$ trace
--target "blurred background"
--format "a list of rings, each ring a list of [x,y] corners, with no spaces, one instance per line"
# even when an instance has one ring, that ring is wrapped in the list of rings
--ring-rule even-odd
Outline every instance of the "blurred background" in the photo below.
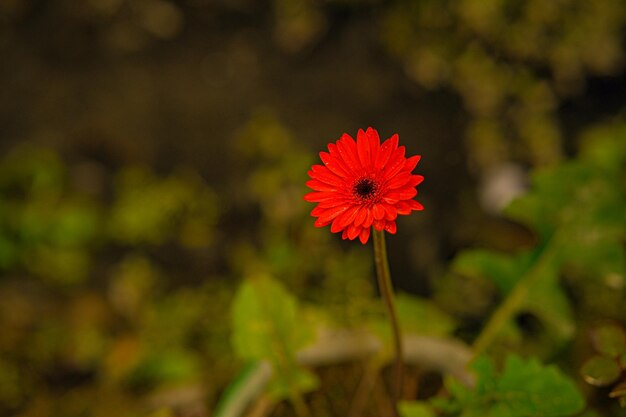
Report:
[[[376,127],[384,139],[397,132],[408,153],[424,156],[416,171],[426,177],[419,198],[427,210],[399,220],[398,235],[388,239],[394,281],[401,290],[434,299],[460,321],[457,336],[475,335],[494,297],[483,283],[437,284],[457,251],[472,246],[512,251],[535,243],[534,233],[499,215],[504,206],[527,188],[530,169],[554,166],[576,155],[584,132],[624,121],[626,90],[625,54],[626,4],[623,0],[394,0],[1,0],[0,15],[0,416],[139,416],[164,407],[177,416],[210,416],[220,394],[242,365],[230,348],[229,313],[235,288],[247,276],[265,272],[279,278],[300,300],[322,306],[349,323],[374,297],[370,249],[313,227],[312,206],[302,200],[307,171],[328,143],[366,126]],[[606,304],[608,316],[621,314],[615,304]]]

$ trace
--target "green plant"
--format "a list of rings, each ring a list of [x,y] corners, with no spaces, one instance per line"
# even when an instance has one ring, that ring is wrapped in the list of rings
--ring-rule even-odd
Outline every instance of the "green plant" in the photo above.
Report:
[[[509,254],[486,249],[462,251],[453,261],[446,279],[484,281],[496,292],[498,300],[480,332],[475,336],[472,348],[460,347],[458,357],[463,358],[455,377],[445,376],[445,389],[425,402],[402,402],[398,410],[406,417],[443,415],[448,416],[573,416],[584,408],[585,400],[571,375],[577,372],[577,366],[570,364],[563,369],[542,363],[563,351],[585,332],[580,322],[580,308],[587,308],[576,295],[590,285],[600,288],[626,276],[626,256],[623,243],[626,238],[626,125],[617,125],[591,130],[582,139],[580,153],[576,159],[533,171],[529,193],[514,201],[505,211],[505,215],[528,228],[534,236],[532,245]],[[389,329],[373,314],[374,309],[361,316],[360,323],[365,324],[369,335],[387,346],[380,351],[373,349],[367,357],[367,367],[377,373],[391,359]],[[248,377],[238,381],[225,401],[230,411],[239,406],[242,410],[253,397],[250,392],[262,392],[264,383],[258,383],[261,373],[249,372]],[[315,314],[293,321],[309,327],[311,333],[324,334],[319,329],[333,328],[339,323],[317,306]],[[423,301],[400,302],[401,321],[404,328],[410,322],[419,322],[425,313]],[[434,336],[448,341],[459,324],[437,309],[433,316],[442,326]],[[299,367],[307,363],[304,352],[317,351],[323,343],[319,338],[291,353]],[[529,315],[539,322],[539,329],[530,333],[520,317]],[[405,343],[415,335],[424,335],[428,328],[407,328]],[[272,299],[275,303],[294,302],[290,296],[276,294]],[[263,345],[270,347],[277,332],[265,332]],[[621,309],[615,318],[600,310],[594,313],[622,321],[626,320]],[[242,337],[245,327],[240,324],[234,327],[236,341]],[[257,361],[275,362],[266,353],[254,356]],[[258,379],[254,390],[249,390],[253,375]],[[469,362],[473,376],[462,371]],[[502,370],[498,372],[494,363],[502,363]],[[615,396],[621,393],[618,385]]]

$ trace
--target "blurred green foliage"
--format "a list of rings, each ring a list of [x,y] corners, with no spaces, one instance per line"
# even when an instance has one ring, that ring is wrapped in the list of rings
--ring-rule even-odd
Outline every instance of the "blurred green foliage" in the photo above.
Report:
[[[306,190],[304,183],[307,168],[314,162],[313,156],[302,148],[269,110],[259,110],[240,133],[234,145],[237,153],[242,156],[240,172],[245,172],[244,176],[235,174],[230,188],[244,191],[234,196],[232,204],[243,217],[257,215],[259,223],[242,237],[234,242],[230,252],[232,270],[244,277],[265,273],[284,281],[302,298],[315,301],[341,311],[341,316],[348,320],[357,316],[362,308],[361,303],[373,294],[370,284],[371,272],[368,249],[354,245],[345,247],[325,231],[311,227],[309,214],[310,208],[300,202]]]
[[[116,187],[118,195],[110,215],[109,230],[115,240],[129,245],[152,244],[163,244],[165,240],[175,236],[180,243],[189,247],[206,247],[210,242],[211,234],[217,215],[217,200],[215,194],[203,184],[202,180],[192,173],[174,174],[168,178],[158,179],[145,169],[126,169],[120,173]]]
[[[211,405],[243,361],[268,359],[276,366],[275,398],[289,398],[294,390],[311,391],[319,378],[296,365],[296,351],[312,342],[320,325],[370,328],[384,340],[389,339],[383,309],[374,295],[367,247],[343,244],[326,231],[311,227],[306,205],[292,203],[303,195],[303,172],[312,161],[270,111],[259,111],[240,133],[231,152],[249,166],[231,179],[230,188],[246,191],[221,200],[198,176],[185,170],[162,176],[136,166],[124,169],[110,179],[111,193],[93,193],[71,181],[72,167],[49,150],[19,147],[0,163],[2,211],[3,275],[0,282],[2,338],[0,344],[0,396],[5,411],[25,415],[67,415],[115,413],[132,416],[159,409],[183,410]],[[405,331],[447,337],[464,326],[464,319],[449,303],[464,304],[468,294],[447,294],[446,280],[467,280],[465,289],[495,295],[495,309],[531,274],[538,277],[489,351],[497,359],[511,350],[550,359],[577,338],[584,340],[585,326],[599,318],[626,322],[623,312],[611,297],[623,297],[624,266],[626,150],[623,124],[593,129],[583,136],[579,158],[534,172],[530,191],[511,205],[505,213],[534,232],[534,245],[509,254],[486,249],[462,251],[451,264],[450,273],[434,288],[433,301],[400,294],[398,308]],[[484,393],[516,390],[532,378],[538,389],[571,390],[571,383],[553,370],[546,370],[535,360],[510,359],[501,375],[482,376],[489,384],[470,392],[451,384],[447,407],[476,407],[481,412],[504,413],[496,397],[483,402]],[[213,252],[225,209],[251,221],[246,233],[221,239],[229,269],[201,280],[173,279],[191,268],[164,263],[164,251]],[[612,371],[596,359],[560,358],[568,372],[582,366],[583,375],[605,384],[616,383],[621,371],[620,340],[603,330],[593,337],[600,353],[610,351]],[[518,415],[569,415],[581,405],[579,394],[563,395],[564,408],[552,409],[527,390]],[[69,250],[85,261],[80,272],[65,265],[65,257],[55,256],[62,264],[36,265],[47,258],[31,254]],[[528,313],[542,324],[538,333],[516,318]],[[233,348],[230,327],[223,317],[233,301]],[[405,414],[425,412],[422,406],[407,405]],[[246,277],[233,299],[234,278]],[[257,277],[272,273],[276,281]],[[605,302],[592,301],[606,292]],[[291,292],[305,303],[299,306]],[[471,288],[483,280],[489,284]]]
[[[559,103],[581,92],[588,77],[617,74],[623,69],[624,53],[622,36],[625,22],[626,4],[620,0],[569,0],[553,2],[538,0],[469,0],[457,1],[412,0],[396,2],[386,11],[381,35],[386,46],[404,64],[407,74],[423,86],[430,89],[445,87],[454,91],[461,97],[472,118],[467,129],[468,153],[478,168],[485,169],[505,159],[525,160],[535,164],[555,163],[561,156],[561,127],[557,115]]]
[[[319,326],[365,327],[387,341],[390,334],[373,286],[370,249],[342,242],[325,230],[313,228],[303,196],[306,170],[317,158],[270,108],[258,110],[227,139],[214,133],[212,123],[245,112],[241,96],[258,106],[254,82],[267,90],[279,59],[291,72],[324,59],[324,45],[375,42],[363,53],[391,66],[398,63],[417,85],[433,91],[449,91],[460,98],[467,113],[465,165],[481,173],[509,159],[534,168],[528,193],[505,210],[506,221],[523,226],[524,246],[512,236],[497,237],[506,251],[485,247],[460,251],[445,269],[445,258],[426,268],[434,278],[421,297],[399,294],[398,309],[406,332],[473,341],[495,311],[532,278],[517,306],[474,367],[479,383],[471,389],[447,379],[434,408],[425,403],[404,403],[401,411],[410,417],[452,414],[505,416],[568,415],[579,411],[582,401],[570,378],[608,388],[603,392],[587,386],[588,415],[619,415],[625,403],[623,333],[626,318],[623,303],[626,286],[626,126],[620,121],[605,121],[583,133],[576,159],[563,156],[577,146],[564,129],[563,108],[582,95],[589,81],[623,78],[626,3],[622,0],[412,0],[388,2],[373,0],[273,0],[267,13],[256,1],[95,0],[46,2],[9,0],[0,2],[0,52],[8,63],[0,72],[3,139],[56,144],[58,149],[21,145],[0,157],[0,416],[206,416],[245,363],[268,358],[280,371],[273,383],[275,398],[290,397],[292,383],[318,406],[313,386],[336,398],[339,384],[355,390],[362,372],[304,370],[294,361],[298,350],[314,339]],[[185,76],[152,57],[203,37],[209,25],[219,33],[234,25],[236,34],[215,52],[205,44],[184,50],[182,68],[203,67]],[[157,171],[149,167],[152,139],[174,142],[186,134],[199,138]],[[207,172],[225,171],[224,176],[210,182],[188,167],[171,167],[201,150],[218,155],[220,164]],[[242,31],[241,17],[269,27],[276,53],[252,32]],[[399,93],[384,79],[365,94],[397,101]],[[301,103],[332,100],[331,93],[310,92],[301,82]],[[409,246],[436,253],[423,237],[407,236]],[[301,116],[312,130],[327,129],[314,113]],[[368,404],[384,404],[384,388],[378,383]],[[341,60],[328,73],[333,73],[353,60],[338,48]],[[384,101],[375,107],[381,119],[391,117]],[[372,115],[358,108],[348,118],[359,121]],[[475,209],[462,192],[460,212]],[[151,89],[175,79],[174,91]],[[577,114],[581,125],[595,115]],[[434,154],[432,165],[449,166]],[[546,402],[545,390],[560,401]],[[417,279],[402,269],[396,276]],[[515,397],[515,408],[501,399]],[[143,165],[127,163],[134,155]],[[364,65],[354,79],[369,71]],[[277,357],[276,343],[286,354]],[[234,326],[225,317],[232,310]]]
[[[48,149],[19,147],[0,162],[3,251],[0,316],[3,334],[0,344],[0,395],[3,411],[21,415],[94,415],[110,413],[133,416],[152,410],[174,410],[175,415],[212,405],[243,362],[268,360],[275,365],[274,398],[289,398],[295,390],[308,392],[320,383],[319,377],[297,365],[296,352],[312,342],[320,326],[367,328],[388,342],[389,334],[382,307],[374,295],[368,248],[343,244],[326,231],[311,227],[306,204],[292,204],[303,195],[303,173],[312,160],[269,110],[255,114],[233,143],[232,153],[248,166],[232,178],[228,188],[245,191],[223,198],[189,170],[160,175],[140,167],[127,167],[109,179],[110,192],[97,192],[72,180],[73,167]],[[602,329],[589,341],[584,330],[598,318],[626,322],[618,301],[624,292],[626,220],[626,142],[622,123],[591,129],[583,137],[578,158],[533,172],[530,191],[507,208],[506,215],[528,227],[534,234],[532,245],[506,254],[485,248],[461,251],[450,265],[450,271],[434,286],[431,300],[399,293],[398,309],[405,332],[448,337],[463,330],[469,315],[489,315],[489,307],[497,309],[530,274],[536,277],[508,323],[487,351],[497,361],[513,351],[549,360],[556,357],[567,372],[579,372],[595,385],[615,384],[613,397],[621,398],[623,333]],[[487,385],[470,390],[447,384],[452,396],[432,403],[453,414],[462,407],[508,416],[497,398],[484,400],[485,393],[515,390],[534,379],[537,391],[571,392],[571,382],[551,368],[544,368],[536,359],[508,359],[502,374],[481,375]],[[225,209],[248,222],[246,232],[219,238],[223,249],[212,256],[225,256],[227,269],[200,280],[180,277],[194,266],[194,254],[215,252]],[[560,405],[546,404],[526,389],[518,415],[569,415],[581,405],[579,394],[563,394]],[[53,257],[58,263],[41,264],[45,250],[55,254],[70,251],[83,261],[78,270],[61,255]],[[573,351],[570,358],[561,352],[576,341],[596,346],[596,356]],[[188,252],[190,265],[168,264],[168,251]],[[407,415],[433,412],[422,405],[408,403],[402,408]],[[468,302],[475,295],[491,300],[486,309]],[[519,319],[528,315],[540,324],[538,329]],[[234,328],[223,317],[232,307]],[[376,361],[387,360],[391,352],[387,348]],[[235,296],[233,287],[244,278]]]
[[[596,387],[601,387],[614,386],[608,395],[611,398],[617,398],[622,408],[626,407],[626,378],[621,378],[626,371],[626,330],[621,326],[613,322],[608,322],[597,326],[591,330],[591,338],[595,354],[585,361],[580,370],[581,374],[587,383]]]
[[[580,155],[576,159],[533,171],[530,190],[505,209],[505,215],[528,228],[534,236],[531,246],[512,253],[503,253],[487,249],[473,249],[460,252],[452,262],[446,280],[457,281],[470,279],[470,283],[487,280],[497,294],[491,314],[475,342],[476,353],[486,351],[497,361],[506,360],[501,374],[496,376],[491,359],[484,357],[475,361],[473,368],[477,375],[476,387],[470,389],[450,379],[446,384],[450,396],[436,397],[431,404],[444,415],[545,416],[571,416],[582,410],[585,402],[571,378],[552,365],[545,367],[538,360],[557,357],[578,338],[585,339],[586,326],[596,320],[609,318],[624,323],[626,318],[616,299],[607,299],[605,309],[593,309],[581,295],[593,285],[595,298],[603,287],[618,298],[623,296],[626,273],[626,155],[625,124],[592,130],[583,137]],[[625,341],[622,328],[604,326],[594,332],[593,341],[598,351],[611,354],[592,357],[583,366],[582,373],[589,382],[600,387],[614,383],[622,373],[621,357]],[[431,302],[400,294],[397,298],[400,319],[405,331],[418,334],[451,335],[460,323]],[[258,331],[258,326],[245,327],[242,322],[254,323],[254,318],[268,315],[250,312],[248,320],[241,320],[241,313],[255,307],[255,302],[242,302],[243,297],[256,280],[241,287],[235,313],[235,345],[240,356],[250,358],[250,343],[241,343],[252,331],[269,339],[253,344],[257,346],[271,346],[291,339],[274,331]],[[388,325],[375,305],[365,303],[356,326],[367,326],[387,344],[378,360],[391,357]],[[444,284],[435,287],[434,299],[464,305],[472,295],[460,293],[443,295],[449,287]],[[401,409],[406,416],[435,415],[425,404],[404,403]],[[257,360],[267,360],[284,374],[284,369],[273,357],[280,349],[266,350],[253,358]],[[267,297],[277,304],[294,305],[291,296],[277,293]],[[578,366],[561,356],[560,360],[570,374],[576,373]],[[305,326],[315,327],[315,323],[294,320],[300,324],[289,333],[293,337]],[[511,351],[531,355],[530,360],[510,355]],[[333,310],[327,308],[326,325],[333,322]],[[265,328],[280,324],[281,320],[266,320]],[[621,385],[614,389],[612,396],[621,397]],[[477,293],[488,289],[488,285],[472,289]],[[290,313],[280,316],[293,317],[294,306],[289,308]]]
[[[467,0],[459,1],[413,0],[389,2],[349,1],[334,0],[329,8],[309,0],[275,1],[275,35],[277,44],[287,51],[296,52],[311,49],[328,29],[333,11],[347,9],[358,11],[371,7],[376,18],[375,34],[387,50],[404,67],[406,74],[421,86],[429,90],[446,89],[458,95],[471,117],[466,129],[467,149],[470,163],[483,172],[503,161],[513,159],[535,164],[550,164],[562,159],[563,130],[558,111],[561,104],[584,91],[589,78],[618,75],[623,69],[624,57],[623,38],[626,6],[622,0],[567,0],[547,3],[541,0]]]
[[[439,336],[447,336],[452,334],[457,325],[452,317],[441,310],[436,304],[424,299],[404,293],[399,293],[396,297],[396,304],[397,312],[403,330],[420,334]]]
[[[54,153],[48,150],[22,148],[16,150],[6,157],[0,166],[0,268],[6,270],[20,266],[30,272],[46,276],[50,279],[60,282],[71,283],[83,279],[89,270],[91,261],[89,250],[96,248],[100,216],[99,208],[85,195],[70,192],[65,185],[69,181],[67,169]]]
[[[127,166],[111,175],[100,164],[68,163],[50,149],[19,146],[0,162],[1,257],[0,296],[0,326],[4,331],[0,343],[0,395],[2,412],[17,415],[142,415],[150,410],[174,410],[176,415],[199,409],[204,414],[243,362],[232,354],[238,352],[245,361],[259,357],[243,350],[243,345],[262,347],[258,341],[246,342],[232,352],[227,314],[238,278],[271,273],[322,312],[327,309],[342,326],[359,323],[364,316],[384,316],[372,289],[368,250],[358,246],[343,246],[325,231],[312,228],[306,204],[296,204],[304,191],[303,178],[312,159],[270,112],[264,110],[255,115],[233,143],[232,155],[247,166],[226,185],[241,192],[219,197],[197,174],[185,169],[162,175],[140,166]],[[248,291],[239,303],[240,329],[249,330],[247,317],[256,293]],[[248,224],[244,234],[224,235],[224,228],[233,212]],[[304,370],[296,377],[309,390],[315,377]],[[278,283],[270,285],[278,308],[284,292]],[[417,308],[437,315],[434,307],[406,302],[409,312]],[[292,383],[278,380],[276,396],[283,396]],[[61,254],[70,251],[81,261],[79,270]],[[265,318],[265,323],[282,322],[284,309]],[[288,335],[293,328],[305,329],[299,319],[280,331]],[[289,347],[289,365],[301,342]],[[41,264],[45,250],[56,263]],[[227,269],[216,272],[223,261]],[[86,178],[75,173],[90,172]]]
[[[434,411],[427,405],[414,401],[401,401],[399,404],[399,412],[401,417],[434,417],[435,415]]]
[[[521,278],[531,273],[540,275],[520,311],[532,312],[545,323],[547,335],[569,339],[573,333],[574,318],[565,293],[559,289],[559,281],[564,281],[570,289],[584,298],[588,286],[593,285],[596,290],[592,297],[597,300],[603,287],[607,293],[623,287],[626,274],[626,255],[623,244],[626,234],[626,199],[624,179],[626,147],[624,124],[589,132],[582,142],[582,152],[577,160],[534,171],[530,193],[512,203],[505,211],[506,215],[532,229],[536,237],[535,248],[522,250],[516,254],[506,254],[485,250],[472,250],[459,254],[452,265],[453,272],[464,277],[484,277],[492,281],[501,294],[507,295]],[[623,319],[623,313],[613,310],[614,302],[607,302],[597,313],[601,316]]]
[[[268,359],[274,370],[275,375],[268,389],[271,395],[277,398],[289,398],[317,387],[318,383],[314,375],[298,365],[296,358],[297,351],[312,342],[314,336],[313,327],[302,320],[302,315],[298,313],[296,300],[279,284],[268,277],[260,276],[243,282],[233,303],[232,317],[233,347],[236,353],[242,358],[255,361]]]
[[[445,415],[504,417],[522,417],[539,416],[553,417],[574,415],[583,410],[585,404],[583,398],[574,384],[554,366],[544,366],[535,359],[526,360],[514,355],[507,357],[504,367],[500,373],[496,374],[493,363],[485,357],[478,358],[471,366],[477,377],[476,385],[472,390],[452,380],[448,380],[447,387],[452,394],[453,400],[436,400],[433,405],[442,410]]]
[[[168,246],[177,245],[188,250],[210,250],[219,210],[215,195],[197,175],[182,174],[160,177],[143,168],[129,168],[120,172],[111,183],[112,197],[94,194],[95,187],[81,185],[69,166],[50,150],[30,147],[18,147],[0,162],[0,267],[3,273],[0,279],[0,325],[3,335],[0,342],[0,410],[1,414],[36,415],[141,415],[152,406],[132,400],[135,392],[145,395],[159,389],[177,389],[194,390],[205,383],[207,372],[212,374],[211,387],[230,376],[228,326],[214,323],[210,314],[219,315],[227,308],[230,297],[220,280],[211,280],[194,287],[178,286],[168,278],[166,268],[155,255]],[[206,390],[191,399],[204,408]],[[207,355],[224,357],[216,363],[207,360]]]

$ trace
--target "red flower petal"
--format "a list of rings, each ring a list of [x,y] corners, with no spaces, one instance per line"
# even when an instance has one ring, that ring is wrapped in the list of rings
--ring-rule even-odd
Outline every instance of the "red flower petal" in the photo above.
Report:
[[[331,208],[339,206],[346,206],[350,204],[350,201],[347,199],[338,197],[334,199],[329,199],[319,202],[319,207],[326,208]]]
[[[404,161],[405,148],[404,146],[400,146],[393,152],[391,156],[389,161],[383,170],[383,175],[388,178],[390,178],[397,174],[402,168],[404,165]]]
[[[374,220],[374,217],[371,209],[368,208],[367,211],[367,215],[365,221],[363,222],[362,227],[369,228],[372,224]]]
[[[369,138],[368,138],[363,130],[359,129],[357,136],[357,151],[360,162],[362,167],[366,169],[371,165],[370,150]]]
[[[318,217],[325,212],[326,212],[327,209],[323,208],[318,205],[311,211],[311,216]]]
[[[391,234],[395,234],[397,230],[397,227],[395,222],[393,221],[389,222],[389,220],[385,225],[384,230],[390,233]]]
[[[412,210],[414,210],[419,211],[424,210],[424,206],[420,203],[414,200],[409,200],[408,203]]]
[[[354,219],[359,209],[359,206],[352,206],[339,215],[333,223],[333,227],[338,228],[337,231],[345,228],[354,221]],[[335,226],[335,221],[337,223]],[[331,230],[332,232],[332,227]]]
[[[369,140],[370,148],[371,164],[374,164],[377,155],[380,147],[380,138],[377,131],[371,127],[368,127],[365,133]]]
[[[368,208],[361,206],[356,216],[355,215],[354,223],[357,227],[358,226],[362,225],[365,221],[367,217]]]
[[[406,215],[410,214],[412,210],[411,207],[408,202],[403,201],[399,201],[395,206],[397,210],[398,214],[405,215]]]
[[[375,170],[381,170],[387,163],[392,153],[397,147],[398,139],[398,135],[396,134],[389,139],[384,142],[381,147],[377,156],[374,166]]]
[[[420,160],[421,159],[421,155],[417,155],[411,157],[406,160],[403,168],[401,169],[404,171],[412,172],[415,168]]]
[[[386,222],[385,220],[375,220],[373,224],[373,226],[376,230],[381,231],[384,229]]]
[[[331,200],[336,198],[336,194],[332,192],[313,192],[306,194],[304,197],[305,200],[311,202],[320,202],[328,199],[332,199]]]
[[[349,206],[343,205],[344,206],[339,206],[327,209],[321,214],[317,216],[322,220],[329,222],[333,221],[335,219],[349,208]]]
[[[382,203],[381,202],[381,206],[384,208],[385,212],[385,219],[388,220],[395,220],[397,217],[398,212],[394,206],[388,204]]]
[[[412,174],[411,179],[406,185],[411,187],[415,187],[424,181],[424,177],[420,175],[413,175]]]
[[[392,199],[399,200],[397,201],[411,199],[417,195],[417,190],[414,188],[403,188],[398,190],[394,190],[388,193],[385,197]]]
[[[387,187],[390,189],[395,189],[403,187],[406,184],[411,180],[411,176],[408,174],[404,174],[402,173],[394,177],[387,183]]]
[[[323,219],[319,218],[315,220],[314,226],[317,227],[323,227],[328,225],[332,221],[327,221]]]
[[[324,152],[320,152],[319,156],[322,161],[325,165],[331,172],[339,177],[344,178],[349,175],[347,171],[340,165],[336,159],[332,157],[329,153]]]
[[[325,183],[318,180],[310,180],[306,182],[306,185],[310,188],[317,191],[337,191],[339,187]]]
[[[357,149],[354,139],[345,133],[337,143],[337,147],[340,155],[352,173],[354,174],[360,171],[360,162],[358,158]]]
[[[380,204],[375,204],[373,207],[373,212],[374,218],[375,220],[379,220],[384,219],[385,215],[385,211],[382,205]]]
[[[313,165],[311,171],[309,171],[309,176],[313,179],[317,179],[328,184],[335,185],[339,187],[344,185],[344,181],[339,177],[331,172],[327,167],[320,165]]]
[[[351,224],[347,229],[347,233],[348,237],[350,240],[354,240],[360,233],[361,229],[361,227],[358,227],[353,224]]]
[[[330,156],[332,157],[334,162],[344,171],[350,176],[351,171],[350,169],[343,159],[336,144],[331,143],[328,146]]]
[[[369,238],[371,228],[367,227],[368,228],[362,228],[360,233],[359,238],[362,244],[366,244]]]
[[[381,144],[378,132],[371,127],[365,130],[358,130],[356,142],[350,135],[344,134],[337,142],[328,144],[328,152],[318,153],[324,165],[313,165],[308,174],[312,178],[305,184],[314,191],[306,194],[303,199],[317,204],[310,214],[316,218],[315,227],[329,226],[333,233],[341,232],[342,238],[353,240],[357,238],[364,244],[368,241],[373,227],[377,230],[395,234],[397,229],[396,222],[398,215],[408,215],[414,210],[423,210],[423,206],[413,199],[417,194],[416,186],[423,181],[423,177],[411,173],[420,160],[420,156],[405,157],[406,148],[398,145],[398,135],[395,134]]]

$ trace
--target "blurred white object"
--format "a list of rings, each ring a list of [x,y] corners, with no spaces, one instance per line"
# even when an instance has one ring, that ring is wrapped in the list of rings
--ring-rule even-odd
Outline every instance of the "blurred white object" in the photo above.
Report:
[[[479,187],[479,197],[482,207],[488,212],[492,214],[500,214],[503,209],[516,197],[525,193],[527,189],[527,176],[523,168],[517,164],[509,163],[503,163],[487,171],[483,178]]]

